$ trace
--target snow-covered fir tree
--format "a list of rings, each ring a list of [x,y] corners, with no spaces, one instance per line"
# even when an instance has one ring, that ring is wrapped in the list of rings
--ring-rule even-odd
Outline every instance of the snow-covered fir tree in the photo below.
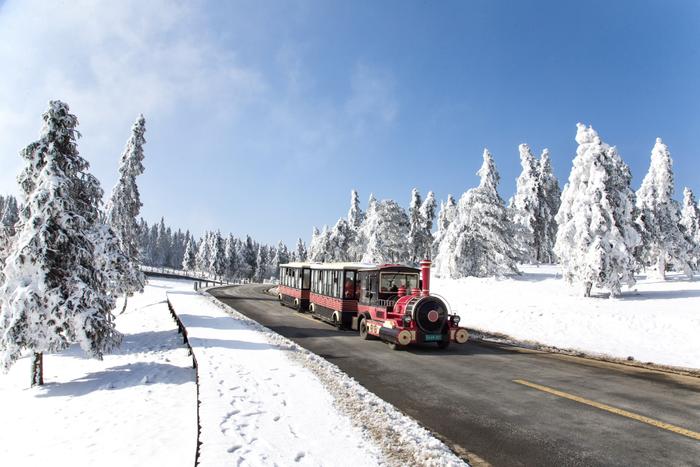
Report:
[[[196,269],[199,271],[204,272],[209,270],[211,263],[210,259],[211,257],[211,242],[210,238],[211,234],[210,232],[206,231],[200,240],[196,256]]]
[[[642,238],[642,244],[638,254],[639,259],[645,266],[654,266],[660,278],[665,278],[667,266],[671,265],[690,274],[690,259],[688,255],[689,246],[679,226],[679,207],[673,198],[674,190],[674,179],[671,155],[666,144],[658,137],[651,154],[651,163],[648,171],[637,194],[637,211],[636,222]]]
[[[537,218],[537,224],[536,234],[538,238],[537,242],[538,248],[536,259],[538,263],[555,263],[554,248],[558,225],[556,221],[556,217],[561,203],[561,192],[558,181],[553,172],[549,151],[548,149],[544,149],[539,161],[538,176],[538,182],[539,212]]]
[[[498,185],[500,178],[491,154],[485,149],[483,155],[483,163],[477,174],[480,178],[479,186],[469,190],[461,197],[457,207],[457,212],[440,242],[438,253],[435,259],[435,274],[440,277],[457,278],[469,276],[483,277],[518,272],[517,265],[518,251],[512,243],[511,234],[513,230],[504,203],[498,192]]]
[[[422,204],[420,210],[420,214],[423,220],[424,239],[425,243],[419,250],[422,254],[423,258],[418,259],[432,258],[432,246],[434,239],[432,231],[435,220],[435,216],[436,200],[433,192],[429,190],[428,194]]]
[[[233,235],[229,234],[225,241],[224,246],[225,271],[224,274],[229,278],[233,278],[237,277],[239,270],[238,240]]]
[[[257,259],[259,247],[259,244],[253,240],[250,236],[247,236],[241,247],[241,256],[242,260],[241,267],[241,277],[248,279],[253,279],[257,269]]]
[[[359,229],[362,223],[364,215],[360,207],[359,193],[355,190],[352,190],[351,195],[351,206],[349,210],[347,218],[347,222],[352,229],[357,230]]]
[[[16,198],[10,195],[3,199],[2,213],[0,216],[0,226],[11,238],[15,233],[15,225],[19,219],[19,211]]]
[[[342,256],[346,257],[350,260],[355,261],[360,259],[364,252],[366,240],[364,236],[363,237],[362,227],[365,215],[360,206],[359,194],[356,190],[352,190],[351,195],[351,203],[347,217],[347,223],[352,231],[347,247],[348,249],[347,254]]]
[[[182,264],[182,269],[186,271],[192,271],[196,270],[196,245],[194,240],[191,236],[187,240],[184,256]]]
[[[411,263],[416,264],[426,256],[426,247],[429,243],[428,232],[425,231],[425,221],[421,213],[422,199],[418,190],[413,188],[411,194],[411,199],[408,212],[409,222],[409,230],[407,238],[408,248],[408,259]]]
[[[437,230],[432,245],[432,256],[436,256],[439,250],[440,244],[450,225],[456,216],[457,212],[457,206],[456,202],[451,194],[448,194],[447,200],[444,202],[441,201],[440,210],[438,215]]]
[[[361,262],[378,264],[387,263],[400,263],[408,261],[410,252],[406,241],[409,231],[410,222],[408,216],[402,207],[392,200],[383,200],[379,202],[369,203],[365,225],[367,236],[367,248]]]
[[[581,287],[584,296],[590,296],[593,286],[609,290],[612,296],[619,296],[623,284],[630,286],[635,283],[634,273],[636,266],[634,250],[639,243],[639,236],[634,226],[633,216],[635,196],[630,187],[631,177],[630,171],[615,149],[602,142],[595,130],[580,123],[577,127],[576,139],[578,146],[572,169],[561,198],[561,206],[556,217],[559,226],[554,250],[560,261],[565,279],[568,283]]]
[[[262,283],[268,276],[267,266],[269,259],[268,254],[268,249],[263,245],[259,245],[256,257],[256,265],[254,277],[254,282]]]
[[[224,241],[220,232],[220,231],[212,233],[209,237],[209,264],[207,270],[218,278],[224,275],[226,268],[225,248]]]
[[[696,271],[700,268],[700,208],[695,199],[693,191],[686,186],[684,189],[684,196],[680,224],[682,227],[686,240],[689,245],[689,255],[693,269]]]
[[[537,262],[537,253],[539,249],[538,222],[540,210],[540,203],[538,181],[538,164],[528,145],[520,143],[519,151],[522,170],[516,182],[516,192],[511,201],[510,216],[513,223],[514,241],[521,253],[521,261],[528,263]]]
[[[279,268],[281,264],[289,263],[291,259],[291,255],[289,251],[287,246],[281,241],[279,241],[274,257],[272,261],[272,266],[273,270],[272,272],[275,277],[278,277],[279,273]]]
[[[89,357],[99,358],[120,343],[121,337],[115,328],[112,312],[114,298],[108,291],[109,281],[103,270],[96,266],[99,262],[94,242],[99,222],[98,204],[103,194],[97,179],[88,173],[89,164],[78,153],[76,142],[79,135],[76,128],[78,122],[65,103],[52,100],[42,117],[44,122],[40,138],[22,150],[21,155],[26,162],[25,168],[18,178],[22,196],[22,207],[15,240],[9,252],[4,269],[5,281],[0,290],[0,347],[3,365],[6,370],[26,351],[33,352],[32,371],[32,384],[43,384],[43,352],[61,351],[76,341]]]
[[[143,146],[145,142],[145,120],[142,114],[132,126],[132,133],[120,158],[119,179],[106,206],[106,218],[107,222],[116,235],[119,242],[119,247],[128,261],[122,275],[116,278],[120,283],[120,287],[125,293],[124,307],[126,307],[126,298],[136,292],[142,291],[145,283],[145,278],[139,267],[141,262],[138,241],[138,231],[137,219],[142,205],[136,179],[145,170],[143,165],[144,155]]]
[[[309,248],[308,259],[313,262],[322,262],[331,261],[330,240],[331,232],[326,224],[320,233],[315,226],[312,235],[312,240]]]
[[[307,250],[306,245],[302,239],[298,238],[297,244],[295,252],[296,253],[295,258],[296,262],[297,261],[303,262],[307,260]]]
[[[344,262],[352,260],[351,253],[351,248],[355,243],[356,232],[345,218],[340,218],[336,223],[328,236],[328,241],[326,247],[326,261],[333,261]]]

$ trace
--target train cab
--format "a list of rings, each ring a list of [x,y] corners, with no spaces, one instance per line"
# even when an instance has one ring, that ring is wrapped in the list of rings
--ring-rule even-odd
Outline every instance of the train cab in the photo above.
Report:
[[[309,310],[310,298],[311,270],[311,263],[306,263],[297,262],[295,263],[280,264],[280,271],[278,291],[278,297],[280,304],[292,307],[299,311],[305,311]]]

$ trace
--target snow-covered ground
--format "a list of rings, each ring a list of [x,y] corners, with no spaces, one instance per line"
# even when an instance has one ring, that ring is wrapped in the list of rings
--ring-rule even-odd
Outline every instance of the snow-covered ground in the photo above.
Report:
[[[151,280],[145,291],[129,300],[127,311],[117,318],[117,328],[125,335],[121,348],[101,361],[84,358],[81,350],[76,345],[62,353],[44,355],[45,385],[40,388],[30,388],[29,359],[25,357],[16,363],[8,374],[0,374],[0,464],[7,466],[138,466],[193,466],[197,435],[195,373],[189,356],[167,307],[165,291],[175,288],[191,288],[191,281]]]
[[[520,341],[532,341],[549,346],[624,359],[631,357],[638,361],[700,369],[700,280],[690,281],[683,276],[669,274],[667,282],[641,275],[633,290],[623,289],[623,297],[611,300],[602,296],[587,298],[581,297],[581,291],[568,287],[561,278],[558,266],[522,266],[522,276],[503,278],[470,278],[455,280],[433,279],[432,290],[446,298],[454,311],[462,317],[461,324],[467,327],[488,332],[505,334]]]
[[[204,467],[226,465],[317,465],[350,466],[391,465],[463,465],[444,445],[416,423],[359,385],[333,365],[220,303],[211,297],[193,291],[168,291],[168,298],[187,330],[199,366],[201,443],[200,465]]]

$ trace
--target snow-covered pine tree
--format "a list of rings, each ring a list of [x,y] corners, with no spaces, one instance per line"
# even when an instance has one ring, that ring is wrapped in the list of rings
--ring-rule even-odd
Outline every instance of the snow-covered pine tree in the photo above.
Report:
[[[485,149],[483,155],[483,164],[477,173],[480,177],[480,183],[478,187],[470,189],[460,198],[455,218],[449,225],[441,241],[435,264],[436,275],[440,277],[457,278],[472,276],[482,277],[512,273],[518,273],[517,264],[518,252],[511,239],[512,227],[503,201],[498,192],[498,185],[500,178],[491,154]]]
[[[256,244],[250,236],[246,236],[246,239],[241,246],[241,256],[242,260],[241,267],[241,276],[247,279],[253,279],[257,268],[257,260],[259,245]]]
[[[690,275],[690,263],[688,255],[689,246],[679,226],[679,207],[673,198],[674,190],[674,179],[671,155],[666,144],[658,137],[651,154],[651,161],[648,173],[643,180],[640,188],[637,192],[637,211],[636,222],[642,238],[642,244],[638,253],[640,261],[647,266],[655,266],[659,278],[665,279],[667,265],[672,265]]]
[[[356,190],[352,190],[351,195],[351,206],[349,210],[347,218],[347,222],[351,228],[355,230],[359,229],[363,221],[364,215],[360,207],[360,202],[358,193]]]
[[[272,261],[272,272],[275,278],[279,276],[279,269],[281,264],[285,264],[290,262],[291,256],[287,247],[280,239],[274,257]]]
[[[104,353],[119,345],[122,336],[115,329],[113,313],[114,299],[108,292],[108,279],[100,268],[94,241],[99,221],[98,205],[103,194],[97,179],[87,172],[90,164],[79,155],[77,148],[77,120],[64,102],[52,101],[43,116],[44,123],[39,140],[29,145],[20,153],[27,165],[18,178],[22,195],[22,206],[16,236],[4,267],[5,282],[0,289],[0,343],[3,367],[7,369],[27,350],[33,352],[32,385],[43,383],[43,352],[63,350],[76,341],[90,357],[101,358]]]
[[[200,239],[196,256],[196,269],[201,272],[209,272],[211,253],[212,255],[211,249],[210,251],[211,242],[210,238],[212,234],[206,230],[205,232],[201,239]]]
[[[539,246],[536,259],[538,263],[555,263],[554,247],[558,226],[556,220],[556,215],[559,209],[561,201],[561,192],[558,181],[553,172],[551,161],[548,149],[544,149],[539,161],[538,181],[539,212],[538,216],[536,234],[539,239],[537,243]]]
[[[144,157],[143,144],[145,144],[145,119],[141,114],[132,127],[132,133],[120,158],[119,179],[113,190],[105,209],[107,222],[116,235],[119,242],[119,247],[130,264],[123,268],[123,275],[115,278],[119,283],[119,288],[124,290],[124,307],[126,307],[128,297],[134,293],[143,291],[145,278],[139,267],[141,262],[138,245],[138,229],[137,220],[142,204],[136,178],[145,171],[143,164]]]
[[[196,260],[196,244],[193,237],[188,236],[183,260],[182,265],[183,270],[188,271],[192,271],[196,270],[197,265]]]
[[[267,248],[263,245],[259,245],[258,250],[256,256],[256,267],[254,277],[255,282],[263,283],[267,276],[267,272],[268,256],[268,252]]]
[[[560,261],[565,279],[568,283],[581,286],[585,297],[590,295],[593,286],[610,290],[611,297],[619,295],[623,284],[630,286],[635,283],[634,273],[636,264],[633,252],[639,243],[639,237],[634,226],[633,216],[635,195],[630,187],[631,175],[629,168],[617,153],[616,149],[604,143],[593,128],[578,123],[576,138],[578,146],[572,169],[561,198],[561,206],[556,217],[558,224],[557,238],[554,250]]]
[[[683,205],[680,223],[684,231],[684,234],[690,247],[690,257],[693,268],[696,272],[700,267],[700,208],[695,199],[693,191],[685,186],[684,191]]]
[[[429,190],[428,194],[422,204],[420,210],[421,217],[423,218],[424,242],[423,246],[420,248],[419,252],[422,256],[420,259],[432,258],[433,230],[433,225],[435,221],[435,216],[436,200],[433,192]]]
[[[400,263],[408,261],[410,252],[406,241],[409,231],[410,222],[408,216],[402,207],[393,200],[384,200],[371,204],[367,211],[366,225],[368,234],[367,249],[361,262],[378,264],[387,263]]]
[[[296,261],[298,261],[303,262],[307,260],[307,249],[305,244],[301,238],[298,238],[296,249],[295,254],[296,252]]]
[[[438,228],[433,241],[431,250],[433,257],[437,256],[441,242],[449,226],[456,216],[457,210],[457,205],[452,195],[448,194],[447,200],[444,202],[441,201],[437,224]]]
[[[15,233],[15,225],[19,219],[19,211],[16,198],[11,195],[5,197],[2,215],[0,218],[0,222],[3,228],[11,238]]]
[[[362,225],[366,214],[361,210],[359,196],[357,190],[352,190],[351,195],[351,205],[348,212],[347,223],[352,231],[351,241],[348,245],[348,250],[345,256],[350,260],[359,260],[363,253],[365,248],[363,235],[362,234]]]
[[[514,242],[521,253],[521,261],[528,263],[533,263],[537,261],[537,253],[539,249],[539,238],[537,231],[538,215],[540,211],[540,203],[538,183],[538,164],[528,145],[520,143],[519,151],[522,170],[516,181],[516,192],[511,200],[510,217],[513,223]]]
[[[409,204],[409,209],[408,213],[409,221],[409,229],[407,237],[408,249],[408,258],[409,262],[416,264],[425,257],[426,253],[425,248],[428,242],[425,230],[425,220],[421,213],[422,199],[418,190],[413,188],[411,194],[411,200]]]
[[[346,220],[341,217],[334,226],[328,237],[327,250],[327,261],[334,261],[343,262],[351,260],[351,248],[355,243],[356,232]]]
[[[224,241],[219,230],[209,236],[209,243],[210,241],[209,250],[210,254],[208,271],[216,277],[220,277],[224,275],[226,267]]]

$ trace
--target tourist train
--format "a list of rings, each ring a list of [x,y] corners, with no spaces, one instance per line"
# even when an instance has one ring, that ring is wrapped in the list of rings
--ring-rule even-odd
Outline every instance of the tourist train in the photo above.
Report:
[[[468,340],[467,330],[459,326],[459,316],[450,313],[447,303],[444,299],[430,292],[430,260],[420,261],[420,269],[403,265],[391,264],[377,265],[358,263],[290,263],[280,265],[280,281],[278,289],[279,304],[292,307],[299,311],[309,311],[314,316],[338,327],[358,331],[361,338],[366,339],[378,338],[388,343],[392,349],[401,349],[411,344],[434,342],[441,349],[447,348],[451,342],[464,343]]]

